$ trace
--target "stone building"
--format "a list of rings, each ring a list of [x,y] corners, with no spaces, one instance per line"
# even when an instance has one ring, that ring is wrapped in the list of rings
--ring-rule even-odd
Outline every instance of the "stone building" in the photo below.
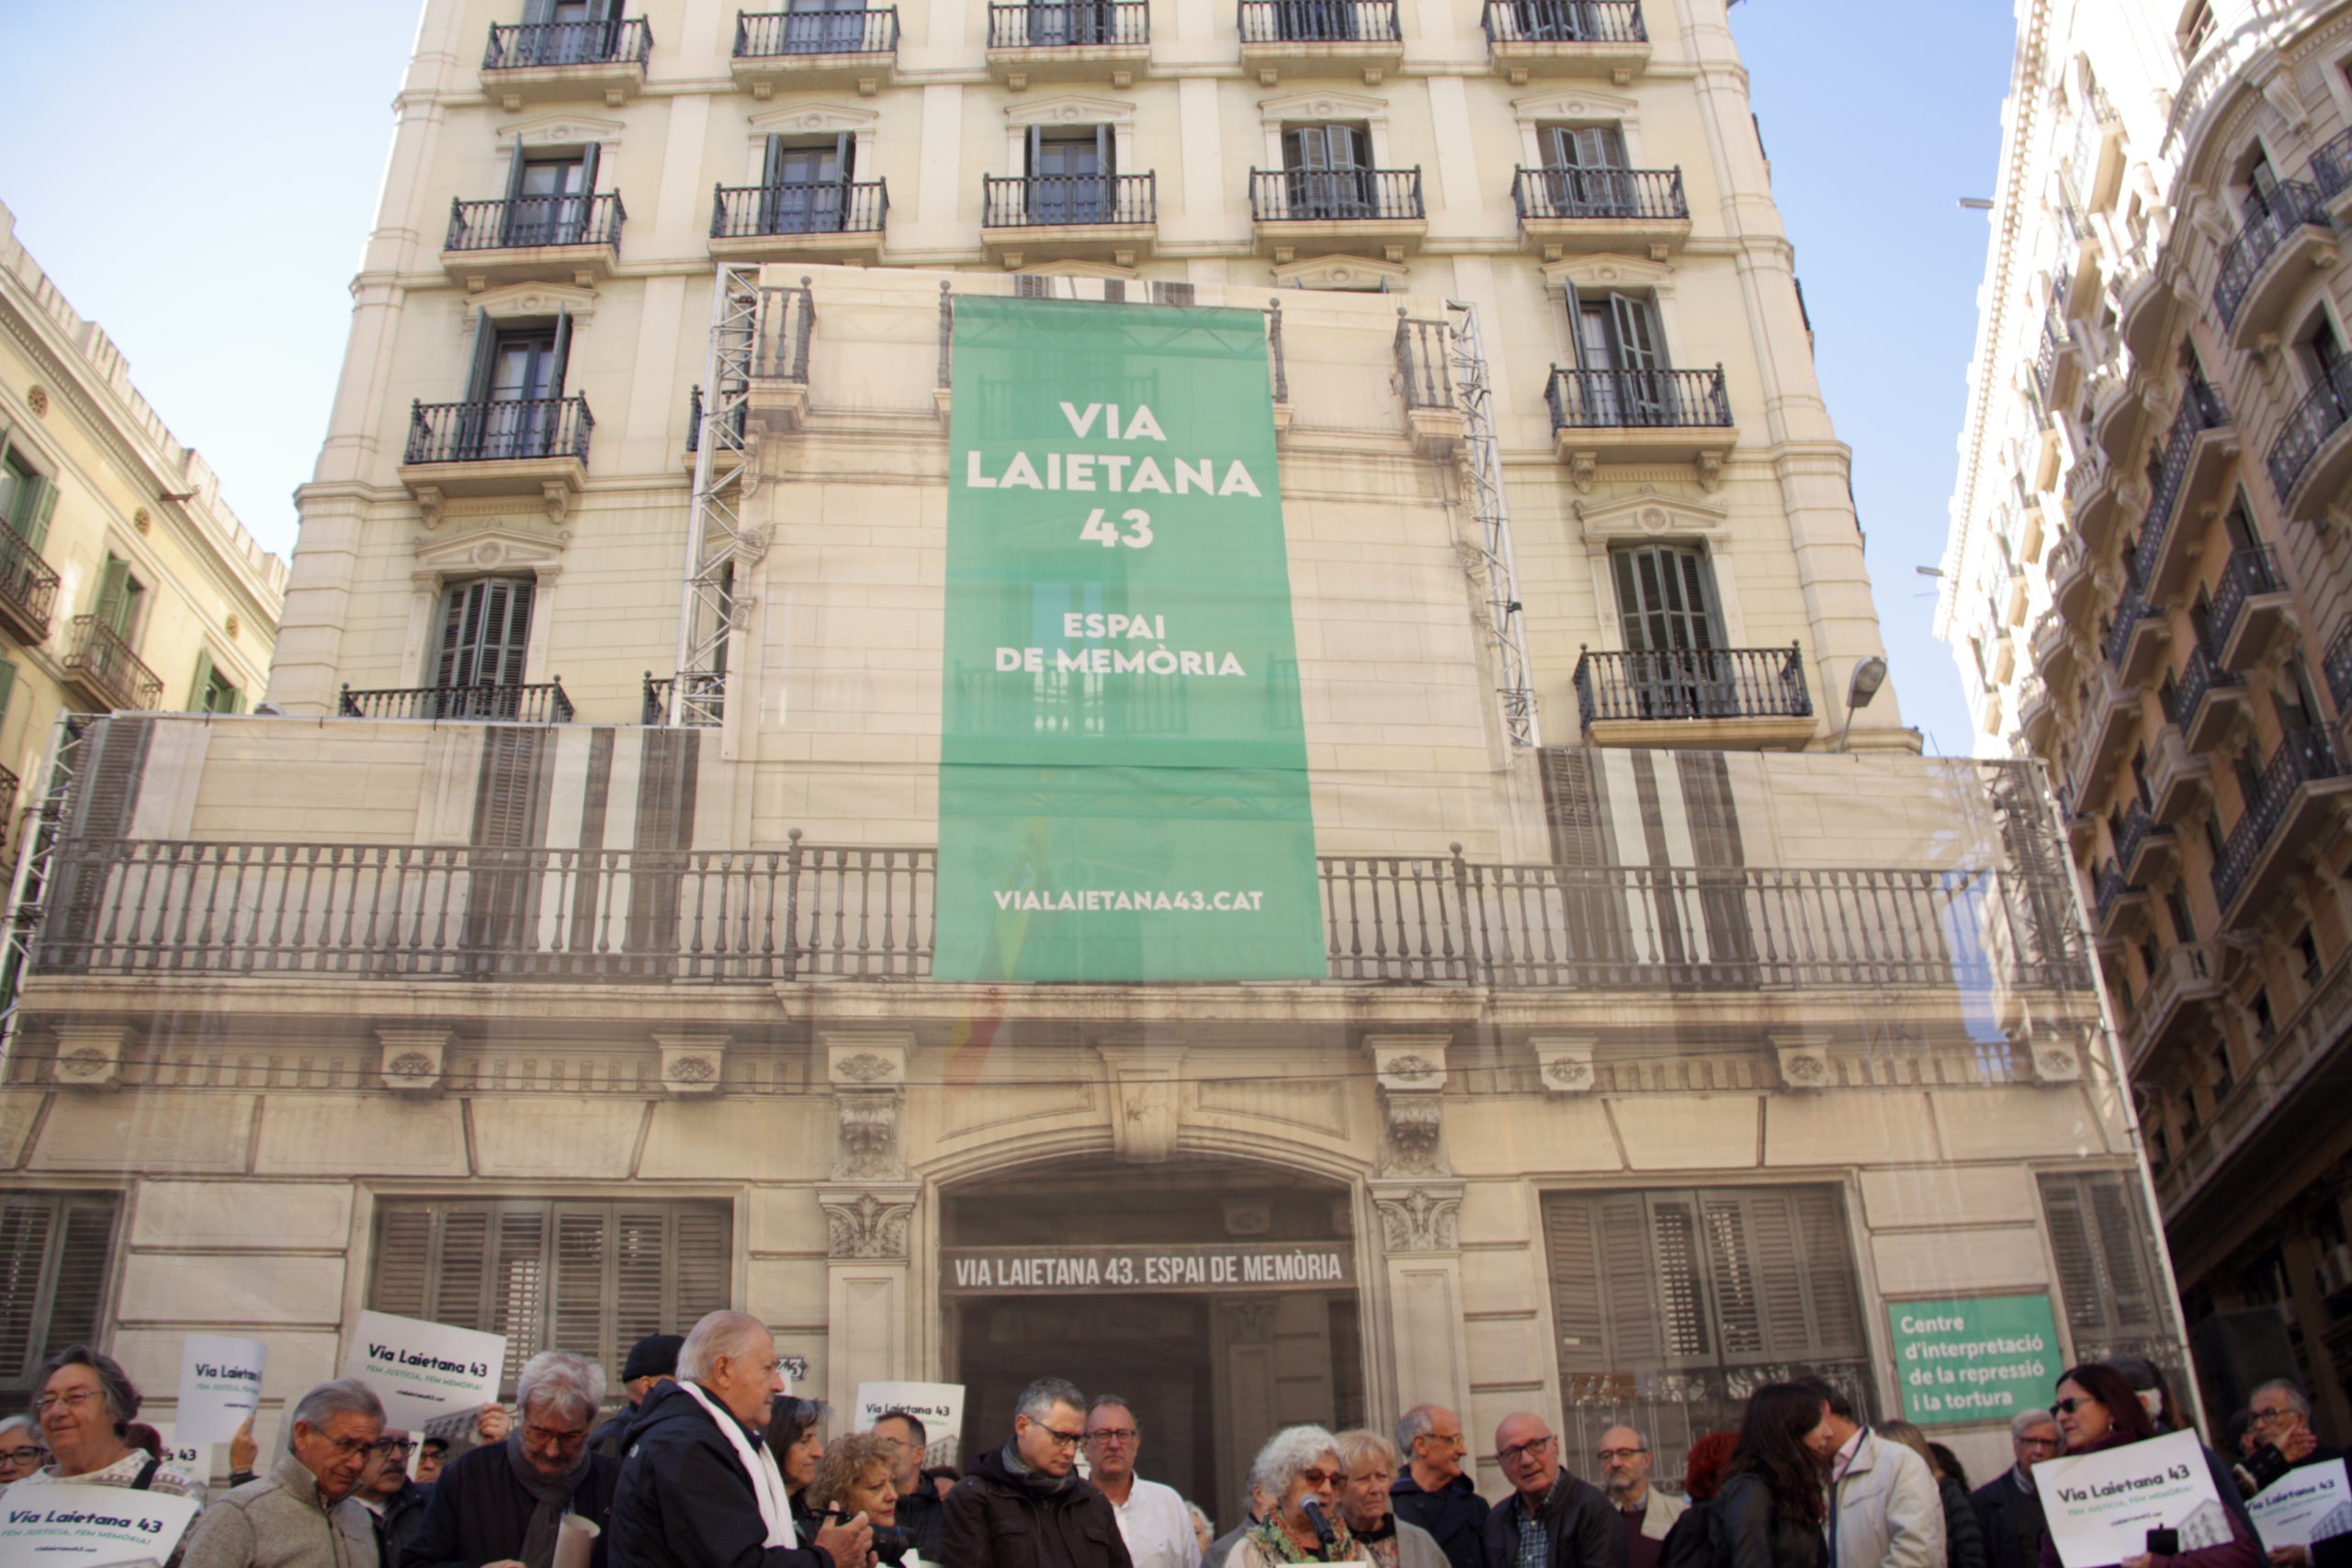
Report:
[[[2327,4],[2074,5],[2022,3],[1971,399],[1939,615],[1976,706],[1983,754],[2043,759],[2056,776],[2206,1388],[2216,1406],[2238,1407],[2263,1376],[2295,1375],[2313,1387],[2329,1430],[2352,1419],[2352,1262],[2345,1214],[2352,1138],[2338,1112],[2352,960],[2346,922],[2346,715],[2352,711],[2352,567],[2342,523],[2352,466],[2352,389],[2341,352],[2348,280],[2336,263],[2352,184],[2352,11]]]
[[[2177,1363],[2178,1327],[2053,819],[2026,770],[1919,757],[1885,681],[1855,521],[1721,0],[1033,5],[572,17],[440,0],[427,6],[269,689],[282,717],[113,717],[88,733],[51,852],[0,1121],[14,1202],[78,1217],[107,1335],[159,1387],[189,1330],[260,1324],[273,1402],[338,1364],[366,1308],[599,1353],[729,1302],[771,1322],[803,1385],[841,1405],[881,1378],[964,1382],[967,1442],[995,1441],[1018,1386],[1046,1371],[1128,1393],[1148,1432],[1145,1466],[1233,1521],[1248,1455],[1279,1422],[1376,1423],[1440,1399],[1481,1434],[1518,1407],[1560,1421],[1573,1457],[1620,1416],[1646,1424],[1668,1469],[1759,1380],[1815,1368],[1994,1464],[2012,1390],[1958,1381],[1961,1341],[2031,1339],[2008,1378],[2032,1398],[2069,1357],[2130,1346]]]

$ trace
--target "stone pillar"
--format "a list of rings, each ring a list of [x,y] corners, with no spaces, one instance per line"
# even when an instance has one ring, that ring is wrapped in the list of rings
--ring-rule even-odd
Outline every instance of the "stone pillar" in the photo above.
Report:
[[[852,1409],[860,1382],[902,1379],[908,1375],[912,1235],[919,1189],[907,1174],[899,1133],[910,1034],[824,1034],[820,1042],[837,1107],[835,1149],[831,1179],[817,1193],[828,1228],[828,1295],[827,1399],[838,1409]]]
[[[1367,1035],[1364,1044],[1373,1060],[1385,1115],[1379,1176],[1368,1186],[1380,1227],[1397,1407],[1438,1402],[1468,1416],[1468,1367],[1458,1230],[1463,1183],[1453,1179],[1445,1146],[1442,1113],[1449,1036],[1442,1035]]]

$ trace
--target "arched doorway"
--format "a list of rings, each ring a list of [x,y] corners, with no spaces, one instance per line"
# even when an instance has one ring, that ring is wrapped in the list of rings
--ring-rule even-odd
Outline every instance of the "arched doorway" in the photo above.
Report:
[[[1345,1186],[1288,1170],[1227,1161],[1182,1160],[1145,1168],[1096,1159],[1033,1167],[950,1188],[942,1192],[940,1279],[946,1374],[967,1387],[962,1453],[1005,1441],[1018,1391],[1040,1375],[1066,1376],[1090,1395],[1114,1392],[1132,1401],[1144,1436],[1139,1471],[1201,1504],[1223,1528],[1239,1520],[1246,1500],[1242,1477],[1260,1443],[1282,1426],[1308,1421],[1341,1428],[1365,1420],[1365,1372],[1351,1200]]]

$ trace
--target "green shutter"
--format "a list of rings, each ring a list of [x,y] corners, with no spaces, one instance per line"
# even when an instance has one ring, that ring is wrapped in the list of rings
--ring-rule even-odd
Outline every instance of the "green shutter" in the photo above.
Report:
[[[213,671],[213,664],[208,649],[200,649],[198,654],[193,682],[187,706],[192,712],[212,712],[211,696]]]
[[[29,475],[23,487],[23,493],[9,520],[10,525],[37,554],[41,550],[59,494],[54,481],[44,475]]]
[[[0,723],[4,725],[18,672],[14,661],[0,660]]]
[[[130,564],[121,558],[109,556],[106,560],[96,614],[98,619],[118,634],[127,637],[130,596],[129,592]]]

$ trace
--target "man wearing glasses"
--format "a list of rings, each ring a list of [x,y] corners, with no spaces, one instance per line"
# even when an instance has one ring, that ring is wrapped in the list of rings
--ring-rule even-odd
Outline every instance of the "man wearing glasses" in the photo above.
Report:
[[[2300,1384],[2280,1378],[2256,1387],[2250,1401],[2250,1436],[2254,1444],[2274,1446],[2293,1469],[2318,1465],[2346,1457],[2344,1450],[2321,1443],[2311,1424],[2312,1406]],[[2352,1537],[2324,1538],[2310,1546],[2272,1548],[2267,1554],[2272,1568],[2312,1568],[2315,1558],[2320,1568],[2341,1568],[2352,1556]]]
[[[1079,1450],[1086,1437],[1086,1402],[1080,1391],[1065,1380],[1046,1377],[1030,1384],[1018,1399],[1012,1441],[978,1457],[945,1501],[942,1557],[955,1568],[1133,1568],[1115,1512],[1103,1494],[1075,1472]]]
[[[229,1491],[200,1516],[189,1531],[181,1568],[363,1568],[378,1560],[369,1514],[352,1497],[365,1472],[375,1461],[385,1414],[373,1390],[355,1379],[320,1383],[302,1397],[291,1413],[289,1450],[268,1474]]]
[[[1627,1426],[1614,1426],[1604,1432],[1596,1456],[1603,1480],[1603,1488],[1623,1526],[1629,1568],[1658,1568],[1666,1534],[1688,1505],[1653,1487],[1648,1481],[1654,1460],[1643,1433]]]
[[[605,1374],[594,1361],[569,1352],[548,1350],[530,1358],[516,1378],[517,1421],[504,1439],[478,1446],[450,1463],[434,1486],[406,1559],[420,1568],[550,1568],[563,1516],[576,1513],[603,1529],[607,1524],[618,1485],[621,1462],[589,1449],[590,1433],[605,1391]],[[606,1541],[601,1533],[591,1547],[591,1563],[603,1568]]]
[[[1094,1398],[1086,1419],[1084,1446],[1090,1467],[1090,1480],[1112,1502],[1124,1541],[1136,1568],[1200,1568],[1201,1548],[1183,1499],[1170,1486],[1138,1477],[1136,1468],[1140,1444],[1140,1425],[1125,1398],[1105,1394]]]
[[[432,1488],[410,1480],[408,1465],[413,1444],[408,1430],[388,1427],[379,1435],[369,1466],[365,1471],[354,1496],[373,1517],[381,1568],[399,1568],[402,1553],[420,1528]]]
[[[1975,1491],[1973,1500],[1987,1553],[1987,1568],[2038,1568],[2044,1527],[2043,1508],[2033,1481],[2032,1466],[2059,1457],[2064,1448],[2062,1435],[2053,1416],[2047,1410],[2028,1410],[2011,1421],[2013,1468]]]
[[[1607,1500],[1598,1489],[1567,1472],[1561,1464],[1558,1442],[1544,1421],[1532,1414],[1518,1413],[1506,1416],[1497,1428],[1495,1439],[1499,1465],[1514,1492],[1490,1510],[1486,1533],[1486,1560],[1490,1568],[1627,1568],[1623,1534]]]
[[[1458,1416],[1451,1408],[1424,1403],[1408,1409],[1396,1426],[1396,1438],[1403,1470],[1390,1488],[1395,1517],[1429,1533],[1446,1554],[1452,1568],[1486,1568],[1484,1539],[1488,1506],[1463,1469],[1469,1448]]]

